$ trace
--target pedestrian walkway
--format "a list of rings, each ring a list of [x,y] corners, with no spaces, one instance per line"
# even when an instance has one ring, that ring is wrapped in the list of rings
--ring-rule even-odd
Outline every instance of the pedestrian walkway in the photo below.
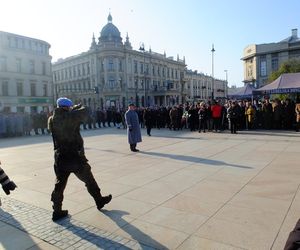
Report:
[[[300,135],[294,132],[284,131],[247,131],[234,135],[226,133],[193,133],[185,131],[153,130],[151,138],[144,135],[142,144],[138,144],[139,153],[132,153],[129,148],[125,130],[105,129],[83,131],[87,157],[103,194],[112,193],[113,199],[101,212],[97,210],[83,183],[71,176],[65,192],[63,208],[69,210],[70,217],[56,224],[51,221],[52,212],[50,198],[54,184],[53,161],[53,148],[50,136],[40,136],[0,140],[0,155],[3,168],[18,187],[10,196],[0,193],[3,205],[0,209],[0,249],[34,250],[42,249],[183,249],[282,249],[290,232],[299,218],[300,196],[299,190],[300,178],[299,160],[300,146]]]
[[[57,223],[52,222],[51,217],[51,212],[44,209],[9,198],[3,198],[4,203],[2,209],[0,209],[0,221],[8,224],[18,229],[31,236],[33,236],[60,249],[118,249],[122,250],[131,249],[153,249],[137,242],[94,227],[71,218],[68,218],[61,220]],[[1,237],[1,243],[4,249],[22,249],[22,242],[20,246],[15,244],[13,234],[5,239]]]

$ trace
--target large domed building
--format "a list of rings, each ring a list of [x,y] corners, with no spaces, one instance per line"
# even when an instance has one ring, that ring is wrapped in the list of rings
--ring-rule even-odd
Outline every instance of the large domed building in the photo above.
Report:
[[[99,107],[103,108],[112,106],[121,107],[126,106],[128,102],[133,102],[140,106],[159,105],[172,105],[182,102],[184,95],[182,91],[183,79],[186,66],[184,59],[180,60],[178,56],[176,60],[172,57],[167,57],[165,53],[161,54],[145,49],[142,44],[140,50],[133,50],[127,33],[124,43],[119,30],[114,24],[110,13],[107,19],[107,24],[101,29],[98,41],[93,34],[91,46],[89,50],[78,55],[59,60],[53,64],[53,76],[55,97],[64,95],[81,102],[93,108]]]
[[[59,60],[53,64],[53,76],[55,99],[59,96],[67,96],[76,101],[84,103],[94,109],[98,107],[105,108],[113,106],[120,108],[126,106],[128,102],[133,102],[140,106],[164,105],[167,106],[183,103],[190,100],[195,101],[195,97],[203,100],[207,100],[211,93],[211,77],[196,72],[186,71],[185,59],[167,57],[166,53],[161,54],[146,49],[143,44],[137,51],[133,49],[127,33],[124,43],[119,30],[114,24],[110,13],[107,19],[107,24],[101,29],[98,41],[93,34],[91,45],[89,50],[78,55]],[[220,95],[224,96],[224,92],[215,91],[217,97]]]
[[[122,45],[122,41],[121,34],[118,29],[112,22],[112,17],[110,13],[108,17],[108,22],[102,29],[100,33],[99,42],[100,46],[102,44],[109,43],[109,42],[117,44]]]

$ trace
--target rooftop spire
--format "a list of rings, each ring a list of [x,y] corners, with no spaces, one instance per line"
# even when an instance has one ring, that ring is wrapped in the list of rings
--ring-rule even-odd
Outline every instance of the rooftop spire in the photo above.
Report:
[[[108,16],[107,20],[108,18],[108,23],[112,23],[112,17],[110,13],[110,11]]]
[[[94,34],[93,32],[92,42],[90,48],[91,49],[97,48],[96,47],[96,43]]]

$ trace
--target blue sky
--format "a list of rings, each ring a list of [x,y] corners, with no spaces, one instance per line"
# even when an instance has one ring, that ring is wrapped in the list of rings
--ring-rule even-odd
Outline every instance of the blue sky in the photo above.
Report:
[[[152,51],[162,53],[166,52],[167,56],[185,57],[188,68],[211,75],[212,69],[212,61],[211,48],[213,43],[215,48],[214,59],[214,76],[220,79],[225,79],[224,69],[228,70],[229,85],[242,86],[243,74],[243,65],[240,59],[246,46],[254,43],[258,44],[265,43],[277,42],[291,35],[291,29],[297,28],[300,35],[300,0],[254,0],[250,1],[224,0],[205,1],[201,0],[68,0],[0,0],[0,30],[45,40],[51,44],[50,52],[54,61],[86,51],[90,45],[93,31],[97,39],[102,28],[107,22],[107,17],[110,10],[114,23],[119,29],[124,41],[127,31],[134,49],[138,49],[141,42],[145,44],[147,51],[151,47]]]

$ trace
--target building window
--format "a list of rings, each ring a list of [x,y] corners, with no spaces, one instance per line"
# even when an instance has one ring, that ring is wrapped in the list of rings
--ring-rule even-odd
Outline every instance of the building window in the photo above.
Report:
[[[134,73],[138,73],[138,68],[137,61],[134,61]]]
[[[110,79],[109,82],[109,88],[112,88],[110,89],[114,88],[115,82],[115,80],[114,79]]]
[[[17,108],[17,113],[24,113],[25,109],[25,107],[24,106],[20,106],[18,107]]]
[[[20,73],[21,71],[21,59],[20,58],[16,58],[16,72]]]
[[[248,77],[252,77],[253,72],[253,68],[251,64],[249,67],[248,65],[247,76]]]
[[[267,76],[267,66],[266,57],[264,56],[263,55],[260,59],[260,76],[265,77],[263,76]]]
[[[46,63],[44,62],[42,62],[42,75],[46,75]]]
[[[101,63],[101,70],[104,71],[104,60],[102,60]]]
[[[76,69],[74,65],[73,68],[73,77],[76,77]]]
[[[17,48],[18,46],[18,38],[15,37],[14,40],[14,48]]]
[[[119,59],[119,71],[122,72],[123,70],[122,59]]]
[[[48,90],[47,85],[45,82],[43,85],[43,95],[44,97],[48,96]]]
[[[140,73],[143,74],[144,72],[144,66],[142,62],[140,65]]]
[[[78,76],[81,76],[80,64],[79,66],[78,64],[77,68]]]
[[[35,62],[32,60],[30,60],[29,63],[29,72],[30,74],[34,74],[35,72]]]
[[[23,96],[23,82],[17,82],[17,96]]]
[[[2,95],[4,96],[8,96],[9,95],[8,86],[8,81],[2,81]]]
[[[87,64],[87,75],[91,74],[90,73],[90,66],[88,62]]]
[[[86,73],[85,69],[85,65],[83,63],[82,68],[82,73],[84,77]]]
[[[32,97],[36,96],[36,83],[31,83],[30,85],[31,95]]]
[[[278,54],[273,54],[275,55],[272,55],[271,63],[272,71],[277,71],[278,69]]]
[[[7,71],[7,61],[6,57],[2,56],[0,58],[0,71]]]
[[[114,67],[113,63],[113,59],[109,59],[108,67],[108,71],[113,71]]]

